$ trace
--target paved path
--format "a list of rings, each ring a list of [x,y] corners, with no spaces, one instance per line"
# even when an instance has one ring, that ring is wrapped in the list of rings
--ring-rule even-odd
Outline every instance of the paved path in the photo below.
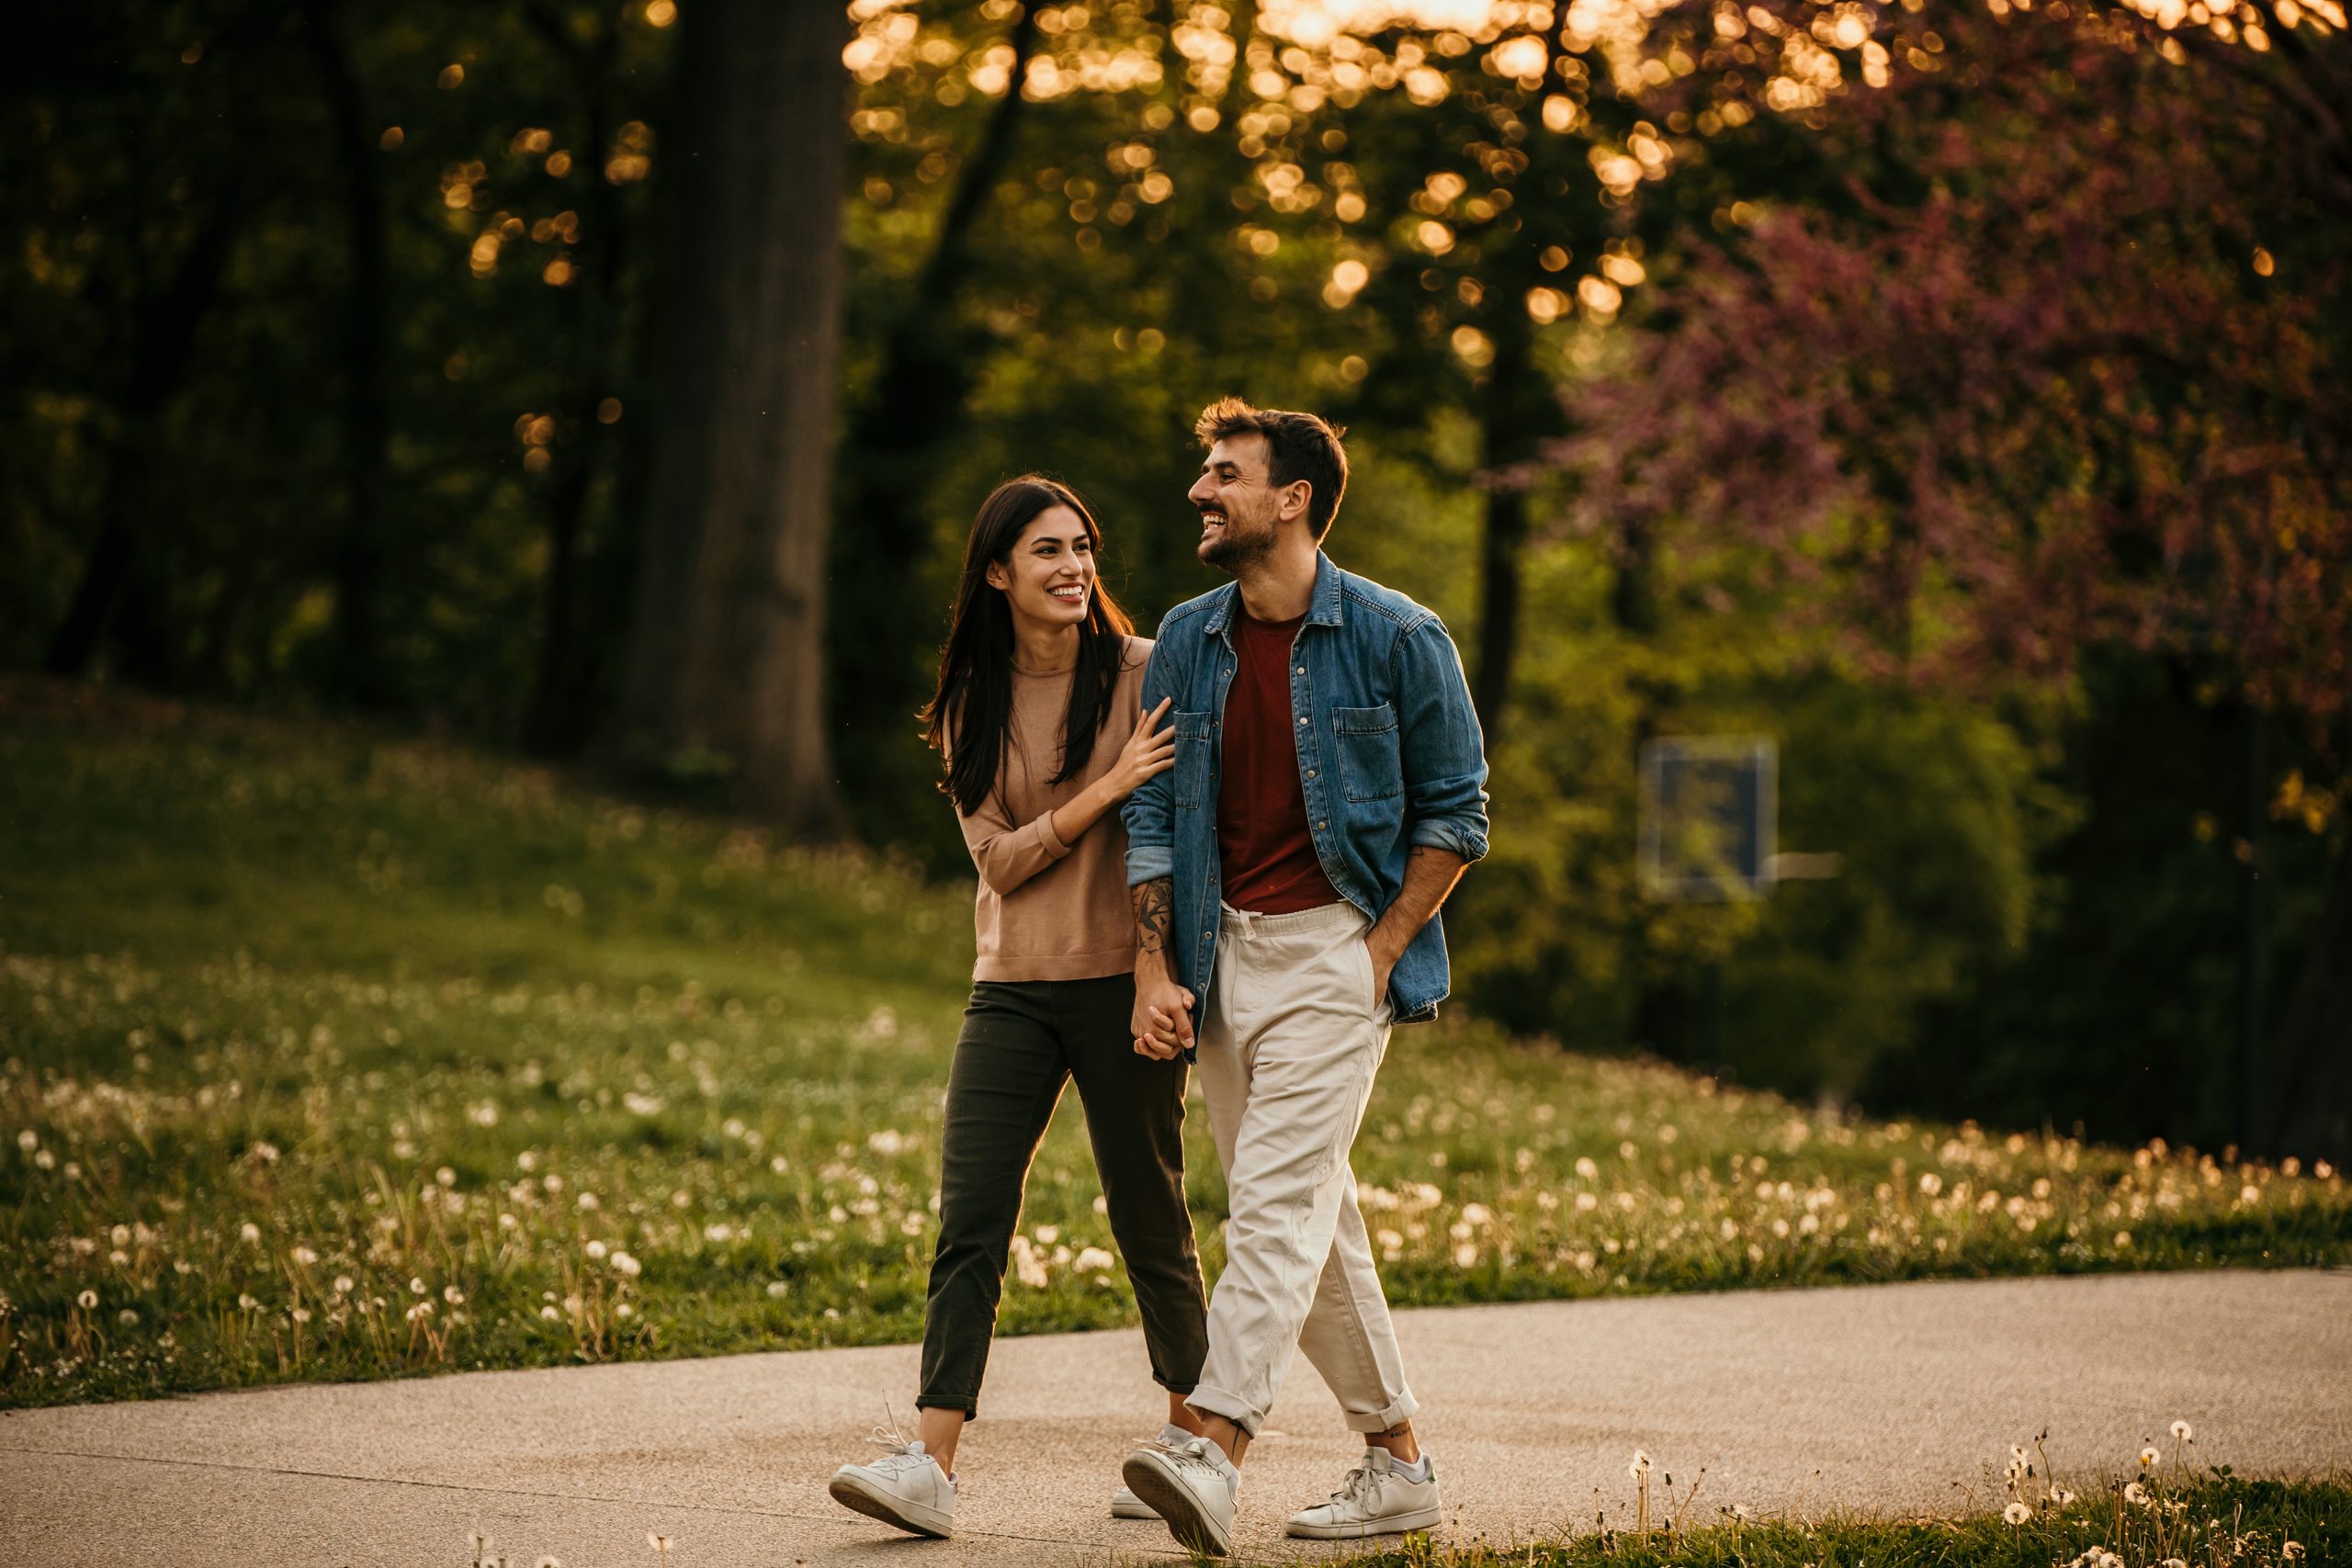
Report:
[[[958,1539],[919,1542],[841,1511],[822,1485],[890,1401],[906,1409],[917,1352],[897,1347],[258,1391],[153,1403],[0,1414],[0,1564],[51,1568],[464,1565],[477,1527],[519,1564],[553,1554],[570,1568],[654,1564],[648,1530],[674,1537],[673,1567],[1091,1562],[1169,1555],[1164,1529],[1106,1517],[1118,1456],[1159,1419],[1136,1334],[1127,1332],[1009,1339],[996,1348],[982,1419],[966,1437]],[[1632,1502],[1625,1463],[1638,1446],[1682,1484],[1707,1467],[1695,1515],[1735,1501],[1758,1511],[1953,1510],[1993,1491],[2008,1447],[2047,1426],[2062,1481],[2117,1472],[2177,1417],[2196,1425],[2199,1460],[2279,1475],[2352,1472],[2352,1269],[1951,1283],[1411,1311],[1397,1319],[1458,1539],[1510,1540],[1589,1528],[1597,1505],[1621,1517]],[[1249,1464],[1240,1551],[1255,1559],[1292,1559],[1280,1519],[1333,1486],[1351,1454],[1320,1381],[1301,1362]]]

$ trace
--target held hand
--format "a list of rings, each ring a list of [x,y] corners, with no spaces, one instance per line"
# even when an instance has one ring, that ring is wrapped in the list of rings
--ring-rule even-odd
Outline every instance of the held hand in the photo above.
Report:
[[[1387,997],[1389,983],[1395,966],[1400,955],[1388,953],[1385,942],[1378,941],[1376,931],[1367,934],[1365,941],[1374,979],[1372,1004],[1376,1009]]]
[[[1131,1015],[1131,1031],[1137,1053],[1161,1060],[1173,1059],[1193,1044],[1191,1013],[1194,999],[1193,993],[1163,976],[1139,976],[1136,998]]]
[[[1157,728],[1158,722],[1172,708],[1172,697],[1164,699],[1150,712],[1142,716],[1112,767],[1102,777],[1100,784],[1114,802],[1124,801],[1150,778],[1173,766],[1174,757],[1173,728]]]

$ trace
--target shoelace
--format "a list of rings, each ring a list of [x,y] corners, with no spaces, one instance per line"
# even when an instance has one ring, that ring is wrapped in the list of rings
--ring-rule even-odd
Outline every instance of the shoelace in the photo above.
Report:
[[[1351,1468],[1345,1476],[1342,1488],[1331,1495],[1330,1501],[1334,1503],[1353,1503],[1369,1494],[1372,1506],[1376,1507],[1378,1494],[1389,1477],[1387,1472],[1375,1471],[1367,1463]]]
[[[869,1468],[877,1472],[889,1472],[934,1461],[929,1454],[913,1452],[912,1444],[894,1428],[876,1425],[865,1438],[867,1444],[887,1450],[885,1456],[874,1461]]]
[[[1208,1455],[1208,1439],[1198,1438],[1188,1438],[1180,1443],[1162,1436],[1156,1436],[1150,1438],[1138,1440],[1137,1447],[1156,1450],[1167,1455],[1179,1466],[1200,1466],[1223,1479],[1223,1473]]]

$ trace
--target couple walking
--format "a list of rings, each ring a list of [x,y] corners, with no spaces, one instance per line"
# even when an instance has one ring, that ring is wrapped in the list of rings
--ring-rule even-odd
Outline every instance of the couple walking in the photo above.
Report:
[[[1236,580],[1169,613],[1154,643],[1141,639],[1096,579],[1100,528],[1073,491],[1034,475],[1000,486],[977,516],[929,723],[979,875],[977,971],[946,1091],[938,1246],[931,1275],[915,1439],[888,1434],[883,1458],[837,1472],[831,1494],[849,1507],[922,1535],[952,1533],[958,1440],[977,1404],[1026,1172],[1066,1081],[1078,1084],[1114,1235],[1139,1304],[1154,1381],[1169,1393],[1168,1424],[1124,1461],[1114,1516],[1163,1521],[1188,1549],[1227,1551],[1245,1457],[1297,1348],[1306,1350],[1366,1449],[1336,1494],[1289,1518],[1291,1536],[1340,1540],[1428,1529],[1440,1520],[1439,1493],[1360,1211],[1349,1156],[1393,1022],[1429,1020],[1450,984],[1438,908],[1487,842],[1483,743],[1453,645],[1437,617],[1402,595],[1337,568],[1321,551],[1348,477],[1339,433],[1314,414],[1257,410],[1231,398],[1205,410],[1196,428],[1207,455],[1189,496],[1203,519],[1198,555]],[[1205,1307],[1183,1187],[1182,1126],[1188,1065],[1197,1066],[1230,1199],[1225,1270]]]

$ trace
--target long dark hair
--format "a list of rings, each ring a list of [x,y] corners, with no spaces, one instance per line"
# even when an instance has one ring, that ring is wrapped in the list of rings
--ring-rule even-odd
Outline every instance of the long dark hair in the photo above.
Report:
[[[1061,767],[1050,782],[1059,784],[1077,775],[1091,758],[1100,724],[1109,709],[1134,625],[1100,579],[1101,528],[1080,497],[1058,481],[1032,473],[1001,483],[980,506],[972,525],[933,699],[922,712],[927,741],[946,755],[945,775],[940,786],[967,816],[978,809],[1001,775],[1012,708],[1012,615],[1005,595],[986,580],[989,565],[1006,563],[1024,529],[1040,514],[1056,506],[1069,507],[1082,523],[1099,564],[1087,619],[1080,628],[1079,650],[1064,726]]]

